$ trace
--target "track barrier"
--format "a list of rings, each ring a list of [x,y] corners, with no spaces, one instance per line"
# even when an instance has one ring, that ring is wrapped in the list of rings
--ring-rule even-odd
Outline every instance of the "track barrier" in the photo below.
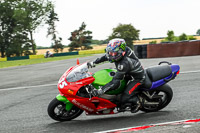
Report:
[[[66,52],[64,53],[56,53],[52,54],[55,56],[53,57],[62,56],[75,55],[77,55],[80,53],[76,52]]]
[[[147,58],[147,44],[143,44],[145,45],[134,45],[134,51],[137,57],[141,59],[142,58]]]
[[[7,57],[7,61],[20,60],[29,59],[29,56],[21,56],[17,57]]]
[[[105,53],[105,52],[104,48],[103,50],[89,50],[79,51],[79,55],[90,54],[96,54]]]
[[[7,58],[0,58],[0,62],[3,61],[7,61]]]
[[[29,55],[29,59],[35,59],[44,58],[44,55]]]

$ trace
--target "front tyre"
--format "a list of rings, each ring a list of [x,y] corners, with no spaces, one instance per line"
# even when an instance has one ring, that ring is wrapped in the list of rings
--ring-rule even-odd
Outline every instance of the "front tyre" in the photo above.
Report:
[[[173,96],[173,92],[170,86],[166,84],[164,85],[159,87],[149,92],[152,93],[150,94],[155,93],[155,94],[163,97],[159,98],[156,98],[150,101],[151,102],[159,102],[159,105],[147,105],[149,106],[143,105],[142,108],[139,110],[146,112],[155,112],[160,110],[166,107],[171,101]]]
[[[74,105],[70,111],[68,111],[65,109],[66,105],[65,103],[60,101],[55,98],[54,98],[50,103],[47,110],[49,116],[53,119],[57,121],[68,121],[74,119],[82,114],[83,110],[82,110],[75,106]]]

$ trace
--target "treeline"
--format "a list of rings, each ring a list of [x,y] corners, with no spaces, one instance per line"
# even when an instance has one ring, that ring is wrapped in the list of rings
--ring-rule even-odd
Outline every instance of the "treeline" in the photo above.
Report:
[[[0,53],[1,57],[21,56],[26,55],[36,54],[36,50],[37,46],[34,40],[34,33],[39,26],[48,25],[47,36],[51,36],[52,44],[51,49],[52,47],[56,53],[63,50],[65,46],[62,43],[62,38],[57,35],[56,24],[59,20],[58,16],[54,9],[54,6],[52,2],[48,0],[1,0],[0,3]],[[139,40],[139,30],[135,29],[131,24],[120,24],[115,28],[113,28],[113,32],[107,39],[103,40],[93,40],[92,31],[86,29],[86,23],[82,22],[81,26],[77,29],[71,32],[71,36],[67,39],[72,42],[66,47],[69,47],[69,51],[77,51],[81,50],[92,49],[91,44],[97,44],[99,45],[108,43],[108,40],[115,38],[124,38],[126,41],[128,46],[132,47],[132,40]],[[42,46],[37,48],[42,49]]]
[[[183,33],[179,36],[175,36],[174,31],[170,30],[172,31],[168,31],[167,33],[167,37],[163,40],[163,42],[172,41],[176,42],[177,41],[191,40],[195,40],[197,39],[192,36],[189,36],[184,33]]]
[[[47,36],[51,37],[52,42],[51,49],[52,47],[56,53],[63,50],[65,46],[62,43],[62,38],[57,35],[56,24],[59,20],[58,16],[54,9],[54,4],[49,0],[1,0],[0,3],[0,53],[1,57],[21,56],[26,55],[36,54],[36,50],[37,46],[34,39],[34,33],[37,29],[39,27],[44,25],[48,25]],[[81,26],[77,29],[72,32],[70,37],[68,38],[71,42],[68,46],[70,51],[75,51],[88,49],[92,49],[91,44],[104,44],[109,42],[107,41],[113,38],[124,38],[129,46],[132,47],[132,41],[139,39],[139,30],[137,30],[130,24],[120,24],[115,28],[113,28],[113,32],[107,39],[103,40],[92,40],[92,31],[86,29],[86,23],[82,22]]]
[[[94,44],[100,45],[105,44],[106,44],[110,41],[107,39],[105,40],[92,40],[91,43]]]
[[[191,35],[187,35],[184,33],[183,33],[179,36],[175,36],[174,31],[173,30],[169,30],[167,33],[167,37],[166,37],[161,41],[162,43],[169,42],[186,41],[184,40],[196,40],[196,38],[195,37]],[[156,41],[153,41],[149,42],[149,44],[155,44],[158,42]],[[196,34],[198,35],[199,34],[200,36],[200,30],[198,30]]]
[[[52,47],[56,53],[63,50],[65,46],[62,43],[62,38],[58,36],[58,33],[56,29],[56,24],[59,20],[58,15],[54,9],[54,5],[51,0],[0,0],[0,53],[1,57],[21,56],[26,55],[36,54],[36,50],[37,46],[34,39],[34,33],[38,27],[45,25],[49,26],[48,27],[47,32],[47,36],[51,38],[52,42],[51,49]],[[86,25],[85,22],[82,22],[81,26],[75,30],[71,32],[71,36],[67,39],[71,41],[67,47],[69,47],[69,51],[76,51],[81,50],[92,49],[91,44],[97,44],[99,45],[108,43],[108,41],[114,38],[123,38],[126,42],[129,47],[133,48],[133,40],[139,40],[139,34],[140,30],[136,29],[133,25],[129,24],[120,24],[113,29],[111,35],[104,40],[94,40],[92,35],[92,31],[86,29]],[[178,37],[174,36],[174,31],[168,31],[167,36],[163,41],[169,41],[192,40],[196,38],[183,34]],[[200,36],[200,28],[197,32]],[[40,49],[43,47],[39,47]]]

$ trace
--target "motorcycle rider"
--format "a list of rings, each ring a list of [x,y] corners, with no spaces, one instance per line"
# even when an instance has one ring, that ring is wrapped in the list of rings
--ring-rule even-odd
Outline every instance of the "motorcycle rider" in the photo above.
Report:
[[[127,107],[131,107],[131,112],[136,112],[138,111],[140,107],[140,103],[138,98],[139,97],[135,96],[135,93],[145,80],[145,72],[139,60],[133,51],[127,46],[126,47],[126,43],[124,39],[117,38],[109,41],[106,48],[106,53],[105,55],[101,57],[96,59],[95,61],[91,62],[88,63],[88,67],[94,67],[95,65],[105,61],[108,61],[115,64],[117,71],[112,80],[100,89],[94,89],[92,93],[95,96],[99,96],[103,94],[107,91],[109,90],[116,89],[120,86],[120,82],[124,77],[128,75],[131,79],[127,84],[126,88],[121,97],[120,101],[121,105],[119,111],[125,111]]]
[[[53,57],[53,53],[52,52],[48,50],[49,51],[46,51],[45,55],[44,53],[45,58],[52,57]]]

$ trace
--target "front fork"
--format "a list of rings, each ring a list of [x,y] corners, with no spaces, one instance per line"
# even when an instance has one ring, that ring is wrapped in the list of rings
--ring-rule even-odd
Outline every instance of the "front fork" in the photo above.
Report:
[[[56,98],[57,100],[65,103],[66,107],[64,108],[68,111],[70,111],[73,106],[73,105],[66,97],[59,94],[56,96]]]

